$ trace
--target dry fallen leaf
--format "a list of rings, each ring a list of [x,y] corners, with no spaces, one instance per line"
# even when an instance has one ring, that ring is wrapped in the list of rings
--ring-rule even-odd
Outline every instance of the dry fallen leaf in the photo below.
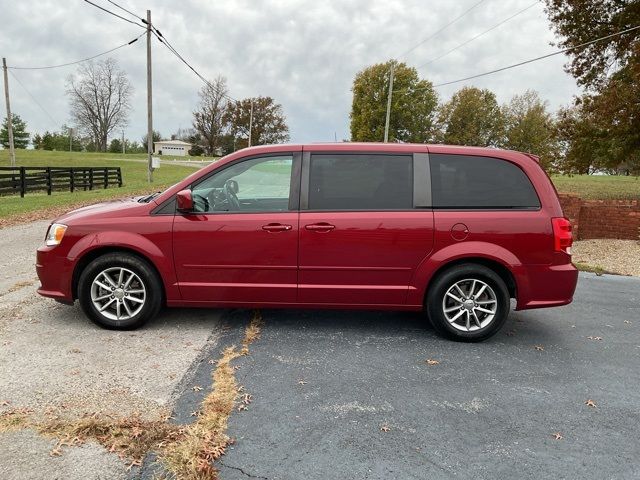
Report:
[[[588,399],[585,403],[586,405],[593,408],[597,408],[597,406],[594,400],[590,399]]]
[[[390,431],[390,427],[386,424],[383,424],[380,428],[380,429],[382,432],[386,432]]]
[[[534,347],[536,351],[544,351],[544,347],[541,345],[535,345]]]
[[[429,366],[434,366],[440,364],[440,361],[433,359],[427,359],[426,362]]]
[[[602,340],[603,338],[599,336],[588,336],[587,339],[594,340]]]
[[[142,466],[142,460],[140,459],[135,459],[131,461],[131,462],[127,467],[127,471],[129,471],[135,466],[139,467]]]
[[[563,439],[563,435],[559,432],[555,432],[557,433],[552,434],[555,440],[561,440]]]
[[[59,447],[54,447],[49,453],[50,456],[54,457],[61,456],[63,452],[62,451]]]

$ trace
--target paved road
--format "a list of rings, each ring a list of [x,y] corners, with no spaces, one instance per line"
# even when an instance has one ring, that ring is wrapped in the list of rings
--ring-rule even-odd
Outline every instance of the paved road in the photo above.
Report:
[[[238,440],[219,465],[223,479],[347,479],[548,478],[617,479],[640,478],[638,430],[640,419],[640,279],[586,274],[582,275],[574,304],[564,308],[514,313],[502,333],[482,345],[455,343],[437,338],[419,314],[285,311],[263,312],[266,322],[261,339],[252,346],[250,357],[240,362],[237,378],[255,398],[248,411],[232,415],[229,433]],[[211,372],[205,362],[193,381],[206,385]],[[184,419],[194,393],[187,392],[178,412]],[[427,365],[427,359],[440,361],[439,365]],[[555,432],[562,433],[562,440],[553,439]],[[592,398],[595,408],[584,403]]]

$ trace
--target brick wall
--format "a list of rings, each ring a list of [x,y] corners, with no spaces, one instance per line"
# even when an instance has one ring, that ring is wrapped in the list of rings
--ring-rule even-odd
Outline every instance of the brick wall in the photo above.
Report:
[[[606,238],[640,240],[640,203],[636,200],[592,200],[586,201],[577,196],[561,194],[560,201],[565,215],[572,223],[576,238],[581,239]]]

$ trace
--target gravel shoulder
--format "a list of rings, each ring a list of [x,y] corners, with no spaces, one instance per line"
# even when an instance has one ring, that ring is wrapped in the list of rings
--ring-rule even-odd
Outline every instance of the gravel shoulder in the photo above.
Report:
[[[599,268],[607,272],[615,273],[625,275],[640,276],[640,241],[630,240],[598,239],[592,240],[583,240],[574,242],[572,249],[573,257],[574,262],[587,265],[591,267]]]
[[[74,419],[86,414],[96,413],[118,417],[139,414],[144,418],[155,419],[170,412],[183,382],[188,381],[204,350],[217,343],[221,329],[220,313],[215,310],[167,310],[142,330],[130,332],[106,331],[95,326],[86,319],[77,304],[72,307],[61,305],[37,295],[36,290],[38,284],[35,272],[35,250],[42,241],[48,221],[43,221],[4,229],[0,246],[3,256],[0,282],[0,414],[13,409],[28,408],[36,415],[52,411],[61,418]],[[50,457],[53,442],[29,430],[0,434],[0,479],[46,478],[82,479],[97,478],[122,478],[126,475],[124,463],[115,455],[94,444],[66,450],[61,457]]]

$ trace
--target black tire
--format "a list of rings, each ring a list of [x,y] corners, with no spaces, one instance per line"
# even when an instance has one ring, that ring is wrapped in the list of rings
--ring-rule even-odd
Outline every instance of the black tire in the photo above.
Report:
[[[430,321],[435,331],[442,336],[456,341],[473,342],[483,341],[496,334],[503,326],[508,316],[510,305],[510,296],[504,281],[494,270],[482,265],[470,263],[454,266],[437,275],[429,287],[425,307]],[[446,318],[444,310],[444,300],[447,293],[455,284],[465,280],[478,280],[488,285],[492,290],[496,303],[496,312],[493,316],[493,319],[488,321],[487,325],[472,331],[463,331],[454,327],[450,321]],[[455,310],[451,315],[455,315]]]
[[[162,284],[155,270],[144,260],[134,255],[125,253],[110,253],[101,256],[89,263],[81,273],[78,284],[78,296],[81,307],[88,318],[98,325],[106,329],[123,330],[129,330],[137,328],[157,315],[162,306],[163,298]],[[134,273],[137,277],[145,291],[144,303],[138,312],[129,318],[122,320],[109,318],[99,311],[92,300],[91,293],[92,283],[103,271],[113,268],[124,268]]]

